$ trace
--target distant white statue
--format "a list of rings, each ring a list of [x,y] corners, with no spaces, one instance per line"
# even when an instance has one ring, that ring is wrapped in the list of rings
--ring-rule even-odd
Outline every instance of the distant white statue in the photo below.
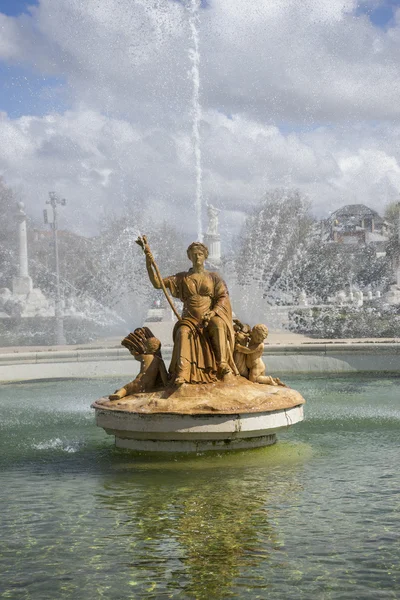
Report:
[[[363,300],[364,300],[363,296],[363,292],[360,290],[356,290],[354,293],[354,299],[357,307],[361,308],[363,305]]]
[[[336,297],[336,304],[340,305],[338,306],[342,306],[345,304],[346,300],[346,294],[344,290],[341,290],[337,292]]]
[[[221,211],[212,205],[207,203],[207,208],[208,224],[207,235],[218,235],[219,233],[218,229],[219,223],[219,216],[218,216]]]
[[[299,293],[298,302],[300,306],[308,306],[308,301],[307,296],[304,290],[303,290]]]

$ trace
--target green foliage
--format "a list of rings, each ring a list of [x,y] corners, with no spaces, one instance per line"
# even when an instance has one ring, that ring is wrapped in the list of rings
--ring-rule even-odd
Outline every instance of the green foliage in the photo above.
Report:
[[[385,220],[389,222],[391,225],[396,226],[398,222],[400,209],[400,202],[392,202],[388,204],[387,204],[385,208],[384,216]]]

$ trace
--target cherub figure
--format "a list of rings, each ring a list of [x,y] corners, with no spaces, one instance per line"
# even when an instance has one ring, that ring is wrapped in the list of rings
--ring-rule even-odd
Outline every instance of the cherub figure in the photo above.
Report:
[[[137,329],[122,340],[121,345],[125,346],[140,363],[140,371],[135,379],[109,396],[109,400],[117,400],[129,395],[142,392],[148,392],[168,384],[168,374],[163,360],[161,354],[161,342],[152,333],[147,327]]]
[[[251,382],[270,385],[275,385],[287,387],[279,378],[274,378],[265,375],[266,368],[262,358],[264,347],[264,341],[268,335],[268,328],[262,324],[257,324],[252,329],[248,346],[243,345],[237,341],[235,345],[235,355],[242,353],[245,357],[245,361],[248,372],[248,378]]]

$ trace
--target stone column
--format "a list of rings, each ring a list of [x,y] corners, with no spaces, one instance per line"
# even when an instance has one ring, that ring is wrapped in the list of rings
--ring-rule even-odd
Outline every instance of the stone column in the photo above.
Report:
[[[221,263],[221,243],[219,234],[215,235],[211,234],[205,234],[204,239],[207,246],[209,250],[208,262],[212,265],[216,267],[220,267]]]
[[[19,295],[28,295],[33,289],[32,280],[29,276],[28,269],[27,233],[26,220],[26,214],[24,210],[24,204],[21,202],[17,203],[18,211],[16,217],[18,223],[19,245],[19,272],[18,276],[13,278],[13,293]]]
[[[207,212],[209,221],[207,231],[204,237],[204,241],[209,250],[208,264],[212,267],[219,268],[221,263],[221,240],[219,232],[219,220],[218,215],[220,211],[211,205],[207,204]]]

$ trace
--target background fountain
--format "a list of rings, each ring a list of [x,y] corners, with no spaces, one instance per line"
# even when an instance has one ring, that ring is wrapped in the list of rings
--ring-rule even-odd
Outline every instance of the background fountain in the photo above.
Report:
[[[293,39],[292,24],[307,36],[310,16],[304,8],[290,3],[276,13],[259,2],[240,2],[229,8],[217,0],[211,5],[195,0],[149,4],[139,0],[88,4],[85,8],[68,10],[62,19],[46,8],[49,0],[41,0],[37,8],[19,17],[7,16],[4,27],[17,35],[22,21],[31,43],[30,52],[18,40],[10,50],[11,60],[29,63],[31,53],[44,73],[55,71],[66,77],[58,91],[54,82],[45,80],[54,115],[4,119],[0,126],[11,132],[2,147],[13,147],[13,140],[21,139],[21,147],[28,148],[28,166],[13,167],[12,152],[0,156],[0,173],[7,173],[7,185],[1,188],[5,195],[15,188],[26,203],[28,216],[28,271],[36,290],[40,289],[51,305],[55,302],[54,270],[44,249],[47,240],[38,222],[49,186],[70,202],[60,220],[60,278],[65,312],[83,315],[93,324],[79,342],[101,335],[119,335],[141,323],[144,315],[162,299],[132,284],[143,278],[143,266],[131,250],[133,231],[146,231],[151,239],[173,237],[175,247],[156,247],[162,273],[179,267],[184,248],[195,235],[200,240],[206,227],[205,205],[221,211],[218,234],[210,224],[206,234],[214,264],[225,275],[236,301],[235,311],[246,320],[266,320],[274,330],[289,328],[311,335],[347,335],[320,327],[327,314],[336,320],[339,308],[355,308],[363,319],[357,335],[365,335],[368,327],[378,336],[389,333],[371,323],[380,311],[395,323],[399,301],[398,253],[392,229],[388,229],[388,259],[374,257],[375,274],[363,278],[349,272],[345,281],[334,260],[329,259],[321,218],[331,209],[347,203],[387,204],[397,220],[395,205],[400,187],[396,158],[377,136],[375,146],[368,141],[378,129],[362,138],[358,126],[349,124],[349,140],[331,139],[318,125],[333,103],[322,97],[322,114],[311,88],[302,91],[298,74],[306,70],[308,61],[293,65],[293,55],[287,56],[280,41],[284,31]],[[334,9],[312,3],[313,22],[327,45],[336,28],[349,26],[347,12],[339,2]],[[17,251],[11,238],[3,248],[13,264],[2,271],[0,286],[12,291],[12,276],[20,277]],[[370,72],[381,77],[392,54],[385,46],[385,35],[381,34],[382,53],[370,55]],[[392,86],[382,86],[382,120],[390,119]],[[324,46],[334,70],[349,72],[333,50]],[[241,272],[250,249],[258,259],[247,278]],[[354,106],[341,94],[340,118],[354,115]],[[69,106],[58,110],[57,95],[68,89]],[[183,240],[183,222],[194,221],[193,231]],[[309,81],[326,73],[320,67],[302,79]],[[2,304],[3,320],[10,316],[6,291]],[[284,72],[287,79],[283,89],[275,84]],[[29,343],[39,339],[31,334],[22,337]],[[30,332],[44,330],[36,320]],[[85,48],[76,40],[84,30]],[[45,169],[50,156],[55,158],[49,170]],[[354,72],[360,90],[365,85]],[[15,210],[7,200],[9,215]],[[29,239],[31,229],[39,239]],[[302,125],[290,130],[293,121]],[[351,23],[361,27],[361,18]],[[53,48],[53,66],[48,62]],[[272,71],[276,62],[279,76]],[[76,334],[66,340],[78,341]],[[362,115],[367,104],[359,106]],[[271,88],[263,90],[265,80]]]
[[[201,0],[191,0],[188,7],[189,13],[189,21],[192,44],[193,44],[189,51],[189,57],[192,64],[191,72],[193,85],[192,106],[192,112],[193,126],[192,126],[194,150],[196,177],[195,208],[197,228],[197,240],[203,241],[203,229],[202,218],[203,200],[202,177],[201,144],[200,130],[201,120],[200,87],[200,60],[199,37],[199,12],[201,4]]]

